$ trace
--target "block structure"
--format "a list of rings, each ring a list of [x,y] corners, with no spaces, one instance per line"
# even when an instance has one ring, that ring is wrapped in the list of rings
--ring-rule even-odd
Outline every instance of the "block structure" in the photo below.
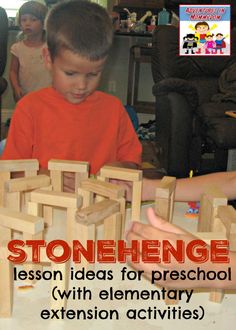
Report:
[[[170,177],[167,176],[163,177],[156,189],[155,200],[155,213],[159,216],[168,221],[172,223],[174,207],[175,188],[176,186],[176,178],[174,177]]]
[[[34,159],[27,159],[23,160],[0,160],[0,206],[4,206],[4,185],[5,181],[11,179],[11,174],[15,172],[23,172],[23,176],[27,177],[30,176],[36,176],[39,169],[39,164],[38,160]]]
[[[50,172],[51,181],[52,185],[52,190],[55,191],[59,192],[63,192],[64,180],[64,178],[68,172],[74,174],[75,182],[75,188],[74,192],[77,193],[78,187],[81,180],[84,180],[88,178],[89,172],[89,163],[87,162],[76,161],[70,160],[65,160],[51,159],[48,163],[48,168]],[[44,206],[44,210],[45,208],[47,215],[47,217],[52,223],[53,213],[52,207],[48,206]]]
[[[1,234],[0,241],[0,317],[10,317],[12,312],[13,298],[13,291],[14,287],[13,280],[13,269],[12,264],[7,258],[7,241],[11,241],[11,235],[13,230],[17,230],[25,234],[34,236],[43,232],[44,228],[44,221],[42,218],[34,216],[21,213],[10,209],[4,208],[0,208],[0,230]]]
[[[217,207],[223,205],[227,205],[228,202],[226,197],[220,189],[216,186],[212,186],[212,187],[207,188],[207,190],[202,194],[200,202],[200,208],[198,224],[198,231],[209,232],[211,231],[211,227],[212,223],[217,211]]]
[[[174,177],[170,177],[166,176],[161,179],[156,189],[155,200],[155,213],[167,221],[172,223],[173,214],[174,208],[174,201],[176,182],[176,178]],[[176,300],[166,298],[165,301],[166,305],[176,304],[179,302]]]
[[[111,166],[105,166],[100,169],[99,178],[99,179],[107,181],[109,179],[115,179],[132,182],[132,187],[133,187],[132,191],[131,210],[131,221],[140,221],[141,205],[142,183],[142,171],[140,170],[136,170],[132,169],[115,167]]]
[[[40,212],[40,206],[61,207],[66,209],[66,236],[69,244],[73,239],[76,239],[75,232],[76,234],[75,227],[75,214],[78,208],[82,207],[82,198],[74,193],[61,192],[53,191],[49,191],[41,189],[37,189],[30,193],[30,201],[29,206],[30,212],[36,215]]]
[[[124,226],[125,218],[125,209],[124,188],[120,186],[107,182],[94,179],[90,179],[80,182],[80,187],[77,193],[83,197],[83,207],[76,212],[77,230],[77,236],[82,243],[85,245],[87,240],[96,240],[96,229],[98,225],[103,224],[103,239],[108,240],[117,240],[121,239],[121,233]],[[102,196],[104,198],[97,202],[96,196]],[[87,268],[88,264],[84,262],[83,266]]]
[[[70,172],[74,173],[75,177],[75,191],[76,193],[80,182],[80,181],[84,180],[88,178],[89,168],[89,163],[87,162],[75,161],[68,161],[52,159],[48,163],[48,168],[50,171],[50,175],[52,182],[53,190],[56,191],[63,191],[63,176],[65,172]]]
[[[13,279],[13,270],[12,263],[7,259],[8,251],[7,247],[7,243],[5,240],[0,247],[0,311],[0,318],[7,318],[11,317],[13,308],[14,310],[13,301],[14,286]],[[61,291],[68,290],[69,274],[69,262],[61,263],[60,264],[52,262],[48,257],[46,253],[46,248],[41,247],[40,252],[40,265],[47,264],[51,264],[51,271],[56,273],[60,272],[62,275],[62,280],[58,280],[58,277],[52,278],[51,281],[51,289],[57,286]],[[66,308],[67,302],[66,298],[54,300],[51,294],[50,303],[50,308],[54,310]],[[25,252],[27,253],[28,259],[24,266],[28,266],[28,261],[32,264],[32,250],[26,247]],[[59,255],[64,252],[59,248],[55,248],[54,252]]]
[[[45,187],[50,187],[51,182],[50,178],[46,175],[38,175],[34,176],[31,176],[13,179],[5,181],[4,186],[4,206],[19,211],[26,213],[27,211],[27,204],[29,197],[29,193],[33,190]]]

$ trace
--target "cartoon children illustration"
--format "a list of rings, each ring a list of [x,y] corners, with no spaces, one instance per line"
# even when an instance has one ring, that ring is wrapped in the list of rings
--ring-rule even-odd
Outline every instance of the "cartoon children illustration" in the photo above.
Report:
[[[190,29],[195,31],[195,36],[198,37],[198,49],[196,52],[196,54],[200,54],[204,47],[205,42],[206,40],[205,38],[207,34],[208,33],[212,30],[216,28],[218,26],[215,24],[214,23],[210,29],[208,22],[203,21],[201,22],[196,23],[194,27],[190,24],[189,27]]]
[[[197,48],[197,45],[198,37],[197,37],[193,34],[188,34],[182,39],[184,40],[182,48],[185,49],[186,49],[185,54],[189,54],[190,49],[191,51],[192,52],[190,53],[195,54],[194,49],[195,48]]]
[[[205,41],[204,46],[206,54],[213,54],[215,53],[214,49],[216,48],[216,43],[213,39],[214,34],[207,34],[205,38]]]
[[[220,53],[220,54],[224,54],[225,53],[221,50],[224,48],[226,48],[226,44],[224,40],[224,39],[228,37],[228,35],[224,36],[223,35],[222,33],[217,33],[216,36],[215,42],[216,44],[215,49],[215,53],[216,55],[219,49]]]

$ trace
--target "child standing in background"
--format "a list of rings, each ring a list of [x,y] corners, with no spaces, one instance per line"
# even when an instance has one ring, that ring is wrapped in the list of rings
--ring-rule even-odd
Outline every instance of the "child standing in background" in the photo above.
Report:
[[[44,22],[47,12],[47,7],[41,3],[34,1],[28,1],[21,6],[19,10],[18,22],[22,32],[23,39],[12,45],[11,50],[12,58],[11,56],[10,75],[10,80],[13,90],[14,97],[16,102],[24,95],[32,91],[51,85],[51,78],[50,73],[45,66],[42,51],[46,47],[45,38]]]

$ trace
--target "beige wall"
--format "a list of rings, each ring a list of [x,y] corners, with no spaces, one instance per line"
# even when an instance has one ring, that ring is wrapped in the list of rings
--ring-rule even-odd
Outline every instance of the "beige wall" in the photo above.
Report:
[[[121,36],[115,35],[113,47],[101,80],[100,89],[104,91],[112,94],[117,96],[126,105],[127,91],[128,72],[129,54],[129,50],[132,45],[137,44],[143,43],[150,42],[150,38],[142,37]],[[141,64],[141,70],[140,75],[141,79],[140,83],[139,92],[140,100],[147,101],[154,101],[154,97],[152,95],[152,90],[153,82],[151,72],[151,68],[150,64]],[[2,109],[14,109],[15,105],[12,95],[11,87],[9,83],[8,88],[3,97],[2,102]],[[9,43],[8,48],[10,49],[11,44],[15,41],[17,31],[9,31]],[[8,50],[8,58],[7,67],[4,76],[8,79],[10,57],[10,53]]]

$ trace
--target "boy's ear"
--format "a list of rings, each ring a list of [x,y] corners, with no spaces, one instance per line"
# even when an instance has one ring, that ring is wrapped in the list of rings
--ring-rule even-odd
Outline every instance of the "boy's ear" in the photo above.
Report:
[[[43,48],[42,52],[43,54],[44,62],[46,66],[50,71],[52,63],[52,62],[51,58],[50,53],[47,47]]]

